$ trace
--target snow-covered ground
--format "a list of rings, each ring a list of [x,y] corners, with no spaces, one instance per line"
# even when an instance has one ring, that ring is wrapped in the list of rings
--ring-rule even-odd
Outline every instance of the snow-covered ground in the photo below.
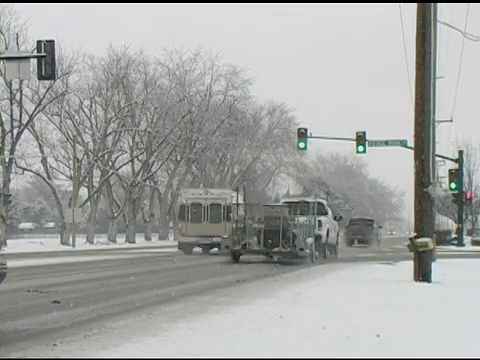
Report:
[[[95,240],[95,244],[87,244],[85,235],[78,235],[76,239],[76,245],[75,250],[73,247],[60,245],[60,240],[58,236],[53,235],[45,236],[19,237],[13,240],[8,240],[8,246],[0,251],[3,253],[20,253],[31,252],[54,251],[76,251],[98,249],[113,249],[118,248],[122,249],[129,248],[141,248],[147,246],[156,246],[160,247],[164,246],[171,247],[177,247],[177,241],[161,240],[145,241],[143,235],[141,236],[137,235],[135,244],[125,243],[125,234],[119,234],[117,238],[117,244],[108,243],[105,236],[96,236]]]
[[[439,246],[437,247],[437,251],[446,252],[480,252],[480,246],[472,246],[471,241],[471,237],[469,236],[465,236],[464,241],[464,245],[466,246],[460,247],[454,245],[446,246]]]
[[[467,243],[464,247],[450,246],[439,246],[437,247],[437,251],[448,252],[480,252],[480,246],[472,246],[468,244]]]
[[[415,283],[412,279],[412,262],[376,264],[338,264],[310,267],[278,277],[240,284],[234,287],[179,301],[155,310],[149,309],[145,315],[106,326],[100,330],[43,347],[31,349],[26,353],[17,356],[63,357],[253,357],[480,357],[478,341],[478,322],[480,318],[480,260],[440,260],[434,263],[433,283]],[[239,271],[249,264],[238,264]]]

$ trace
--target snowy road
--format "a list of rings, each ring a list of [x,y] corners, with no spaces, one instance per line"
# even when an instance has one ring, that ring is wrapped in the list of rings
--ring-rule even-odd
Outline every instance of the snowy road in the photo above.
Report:
[[[105,324],[129,317],[144,316],[151,309],[189,299],[194,296],[208,296],[210,291],[230,287],[234,292],[236,285],[255,281],[305,269],[305,265],[275,264],[256,257],[242,257],[241,264],[232,264],[228,257],[217,255],[206,256],[199,254],[188,256],[163,249],[147,249],[149,250],[109,251],[110,258],[104,250],[98,255],[98,259],[86,261],[77,254],[68,254],[69,262],[47,263],[43,265],[20,266],[18,257],[8,260],[17,262],[17,266],[10,269],[7,279],[0,287],[0,342],[1,356],[37,346],[60,343],[64,338],[102,328]],[[404,247],[405,238],[386,239],[381,249],[371,249],[362,247],[342,248],[340,259],[329,259],[318,266],[325,266],[325,274],[347,263],[374,261],[378,262],[408,260],[411,256]],[[446,255],[442,253],[438,256],[479,256],[475,254]],[[34,255],[29,255],[28,261],[35,261]],[[38,253],[37,258],[44,255]]]

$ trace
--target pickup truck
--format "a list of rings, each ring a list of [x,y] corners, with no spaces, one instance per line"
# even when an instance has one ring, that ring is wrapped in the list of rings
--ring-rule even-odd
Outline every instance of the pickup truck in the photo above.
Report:
[[[314,228],[314,236],[317,250],[322,258],[326,258],[330,255],[332,257],[338,257],[339,243],[339,227],[338,222],[344,218],[341,214],[334,215],[326,200],[312,197],[295,197],[281,200],[281,203],[289,206],[293,216],[295,216],[298,222],[313,224]]]
[[[381,225],[377,225],[375,221],[368,217],[354,217],[349,220],[346,229],[346,238],[347,246],[350,247],[355,244],[359,244],[380,246],[382,238],[382,234],[380,230],[382,227]]]

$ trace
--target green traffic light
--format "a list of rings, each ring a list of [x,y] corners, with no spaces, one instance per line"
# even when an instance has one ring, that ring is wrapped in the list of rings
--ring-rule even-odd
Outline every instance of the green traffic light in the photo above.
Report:
[[[297,148],[300,150],[306,150],[307,146],[306,142],[302,141],[300,141],[299,143],[298,141]]]
[[[364,153],[365,151],[365,146],[363,145],[358,145],[357,148],[357,152],[360,153]]]
[[[456,190],[457,188],[457,183],[453,182],[451,182],[449,187],[450,187],[451,190]]]

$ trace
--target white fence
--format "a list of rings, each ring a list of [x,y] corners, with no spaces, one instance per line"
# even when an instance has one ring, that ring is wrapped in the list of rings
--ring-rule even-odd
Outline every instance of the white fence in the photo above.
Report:
[[[7,241],[24,240],[56,240],[60,241],[60,236],[57,234],[8,234],[7,237]],[[95,243],[106,243],[108,238],[108,234],[95,234]],[[118,242],[122,243],[125,239],[125,233],[119,233],[116,238]],[[80,241],[86,241],[86,234],[77,234],[76,237],[77,242]],[[136,233],[136,240],[144,240],[144,234],[142,233]],[[155,239],[157,238],[157,234],[153,234],[153,238]]]

